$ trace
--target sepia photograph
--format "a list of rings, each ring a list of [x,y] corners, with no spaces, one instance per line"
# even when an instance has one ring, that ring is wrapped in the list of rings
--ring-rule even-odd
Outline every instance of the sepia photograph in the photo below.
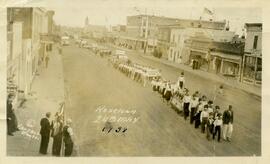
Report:
[[[97,0],[81,3],[74,3],[61,0],[45,7],[29,6],[11,6],[6,8],[6,77],[6,156],[11,157],[238,157],[262,157],[262,41],[264,24],[262,18],[262,8],[237,6],[229,7],[205,5],[181,6],[181,0],[176,6],[159,4],[158,1],[152,5],[137,5],[132,3],[128,5],[112,4],[103,0],[101,6]]]

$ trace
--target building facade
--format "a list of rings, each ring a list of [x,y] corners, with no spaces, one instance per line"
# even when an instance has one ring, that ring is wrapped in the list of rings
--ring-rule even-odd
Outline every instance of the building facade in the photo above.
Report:
[[[226,77],[227,78],[234,79],[238,81],[240,80],[241,71],[242,65],[242,61],[244,53],[244,43],[242,42],[238,43],[230,42],[213,42],[211,45],[211,49],[210,54],[211,52],[211,58],[210,67],[209,71]]]
[[[262,24],[260,23],[247,23],[245,24],[246,34],[246,39],[244,53],[243,63],[242,82],[254,85],[261,86],[262,76]]]
[[[145,52],[152,52],[157,45],[158,43],[157,39],[159,34],[159,30],[158,29],[160,25],[164,25],[177,24],[180,19],[176,18],[172,18],[159,16],[149,15],[137,15],[133,16],[128,16],[127,19],[127,23],[125,36],[121,36],[118,38],[122,38],[122,41],[126,42],[130,45],[132,49],[137,49],[142,50]]]
[[[8,88],[13,85],[16,89],[15,95],[19,98],[24,98],[28,95],[31,90],[31,86],[36,74],[37,74],[39,65],[44,58],[45,53],[42,49],[42,47],[47,46],[42,43],[41,35],[47,35],[48,31],[48,25],[49,19],[47,15],[47,11],[42,8],[35,8],[29,7],[27,8],[8,8],[7,11],[8,46],[8,65],[9,65],[7,73],[8,77]],[[13,73],[16,69],[17,74]],[[15,63],[15,55],[17,60]],[[14,80],[16,82],[10,82]],[[13,83],[12,85],[9,83]]]
[[[176,26],[171,26],[171,37],[170,39],[172,44],[168,53],[168,60],[173,61],[179,63],[186,63],[189,57],[188,58],[189,53],[187,53],[187,50],[185,46],[185,41],[193,37],[193,38],[203,36],[203,37],[211,39],[213,41],[227,42],[231,41],[234,35],[234,32],[229,31],[225,30],[225,22],[221,22],[203,21],[198,20],[192,21],[184,20],[183,23]],[[199,41],[198,39],[197,42]]]

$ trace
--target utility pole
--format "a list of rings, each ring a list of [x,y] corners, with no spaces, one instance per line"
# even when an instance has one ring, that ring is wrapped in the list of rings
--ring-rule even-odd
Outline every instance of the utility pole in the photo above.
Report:
[[[145,8],[146,23],[145,28],[145,34],[144,32],[145,36],[144,34],[145,41],[144,48],[144,55],[147,51],[148,43],[148,34],[149,22],[149,18],[147,14],[147,8]]]

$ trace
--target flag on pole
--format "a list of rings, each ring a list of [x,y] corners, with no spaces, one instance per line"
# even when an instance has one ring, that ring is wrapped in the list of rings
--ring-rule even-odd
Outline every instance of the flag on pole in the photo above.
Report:
[[[205,7],[203,12],[209,15],[213,15],[213,12],[207,8],[206,9]]]
[[[62,103],[58,104],[60,105],[59,112],[59,116],[62,116],[64,112],[64,105],[65,105],[63,101]]]

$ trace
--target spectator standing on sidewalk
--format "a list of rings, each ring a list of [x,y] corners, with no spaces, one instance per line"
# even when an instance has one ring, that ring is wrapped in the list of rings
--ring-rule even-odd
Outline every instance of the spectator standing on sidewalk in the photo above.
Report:
[[[65,154],[63,155],[67,156],[71,156],[73,151],[74,140],[73,129],[71,127],[72,121],[71,119],[67,119],[66,126],[65,125],[63,129],[63,133],[65,148]]]
[[[13,101],[13,95],[9,94],[8,96],[7,103],[7,134],[11,136],[13,136],[13,132],[17,131],[18,130],[19,130],[17,126],[17,120],[13,107],[12,103]]]
[[[61,149],[62,143],[62,137],[63,133],[62,132],[63,124],[61,116],[58,115],[58,111],[55,116],[55,118],[52,122],[52,134],[51,136],[53,137],[52,154],[55,156],[60,156]]]
[[[183,89],[185,81],[184,74],[184,72],[182,72],[180,76],[178,78],[178,82],[180,89]]]
[[[229,141],[230,143],[231,139],[231,138],[233,130],[233,124],[234,114],[232,108],[232,104],[231,106],[230,104],[228,109],[224,111],[223,116],[223,138],[225,141]]]
[[[49,59],[49,55],[48,54],[45,58],[46,69],[47,68],[48,68]]]
[[[41,127],[40,133],[41,135],[41,139],[40,148],[39,152],[42,154],[47,154],[47,150],[50,136],[51,126],[49,118],[50,118],[51,114],[52,113],[48,112],[46,113],[46,117],[41,119],[40,123]]]

